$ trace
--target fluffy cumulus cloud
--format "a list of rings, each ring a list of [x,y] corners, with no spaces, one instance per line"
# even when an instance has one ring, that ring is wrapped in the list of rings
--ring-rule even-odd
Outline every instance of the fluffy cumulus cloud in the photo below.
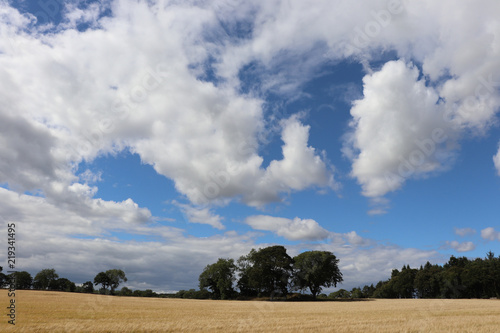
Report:
[[[445,142],[450,138],[449,126],[443,118],[444,110],[437,103],[439,98],[433,89],[426,87],[424,80],[418,80],[418,69],[402,61],[390,61],[381,70],[364,78],[364,98],[354,102],[351,112],[353,119],[351,126],[353,130],[348,140],[348,145],[345,149],[346,154],[353,159],[352,175],[358,179],[363,189],[363,194],[369,197],[379,197],[400,188],[408,178],[418,177],[443,168],[452,156],[446,148]]]
[[[271,231],[280,236],[290,240],[321,240],[326,238],[329,236],[329,232],[321,227],[317,222],[311,219],[301,219],[297,217],[292,219],[262,215],[257,215],[246,218],[245,222],[254,229],[259,230]]]
[[[320,154],[308,145],[308,129],[296,117],[282,123],[283,159],[263,168],[263,158],[258,154],[259,134],[266,130],[261,98],[239,94],[239,70],[253,62],[264,89],[272,90],[276,87],[294,93],[325,60],[341,60],[351,56],[365,64],[383,49],[393,50],[406,60],[392,61],[365,77],[363,98],[355,102],[351,111],[353,120],[344,151],[352,160],[352,175],[361,185],[363,194],[369,197],[379,197],[402,187],[407,179],[429,175],[449,167],[458,146],[456,140],[464,128],[483,132],[492,123],[500,102],[497,85],[500,80],[498,23],[494,15],[500,5],[486,1],[482,5],[463,2],[458,6],[454,3],[373,1],[357,7],[341,0],[334,7],[326,0],[309,7],[298,1],[278,1],[249,4],[221,1],[205,4],[179,4],[168,1],[130,3],[118,0],[107,3],[114,16],[101,16],[105,8],[94,4],[85,8],[69,5],[63,10],[63,20],[54,33],[43,34],[44,27],[33,28],[34,16],[20,14],[6,3],[2,2],[3,22],[1,86],[5,123],[14,122],[40,137],[38,154],[4,154],[19,165],[17,175],[7,175],[4,167],[0,174],[4,181],[21,188],[40,189],[47,194],[74,181],[66,166],[127,148],[136,153],[159,173],[174,180],[177,190],[195,204],[238,198],[249,205],[258,206],[280,199],[280,194],[313,186],[327,187],[333,184],[332,174]],[[202,80],[208,65],[222,84],[215,84]],[[254,29],[238,41],[242,22]],[[93,28],[81,32],[73,28],[84,22]],[[28,149],[20,140],[17,145],[4,144],[20,151]],[[293,71],[288,71],[286,63],[296,59]],[[32,161],[22,161],[20,156],[30,156]],[[20,134],[23,128],[8,126]],[[5,131],[6,140],[15,140]]]
[[[500,232],[495,230],[493,227],[489,227],[482,230],[481,231],[481,237],[486,240],[491,241],[500,240]]]
[[[414,2],[402,1],[358,1],[356,6],[353,2],[337,1],[334,6],[328,1],[317,1],[313,7],[294,0],[269,2],[264,5],[246,6],[240,10],[254,13],[255,28],[250,39],[226,48],[217,67],[218,74],[236,81],[243,65],[256,62],[256,72],[272,72],[276,68],[287,68],[284,63],[293,61],[293,71],[280,71],[278,75],[261,75],[263,86],[278,91],[289,89],[289,93],[298,93],[302,77],[307,77],[326,60],[338,61],[350,57],[363,63],[368,73],[364,80],[364,97],[354,104],[351,112],[353,116],[352,131],[347,137],[345,150],[352,159],[352,174],[361,185],[363,194],[369,197],[378,197],[401,188],[408,179],[431,175],[450,167],[458,147],[458,140],[466,130],[482,134],[494,123],[500,104],[500,31],[496,13],[500,12],[500,4],[489,1],[472,2],[447,0],[437,3],[430,0]],[[371,69],[369,63],[380,58],[381,51],[394,51],[401,60],[389,62],[380,69]],[[308,61],[295,61],[306,57]]]
[[[262,167],[263,158],[258,155],[258,136],[264,129],[262,100],[241,94],[231,85],[216,85],[199,79],[210,56],[215,56],[217,47],[205,33],[220,34],[220,24],[213,9],[196,6],[183,6],[161,1],[156,3],[115,1],[112,5],[113,15],[96,21],[95,5],[91,6],[85,16],[78,7],[67,7],[66,22],[56,34],[16,33],[10,23],[3,23],[8,39],[20,47],[3,48],[1,79],[2,92],[4,125],[19,136],[29,130],[31,134],[18,141],[8,130],[2,134],[16,145],[6,142],[5,146],[21,154],[3,153],[19,166],[16,175],[1,175],[4,181],[30,189],[41,189],[46,195],[55,194],[52,181],[68,187],[74,180],[65,165],[76,165],[83,160],[91,161],[98,156],[127,148],[140,156],[143,162],[153,165],[158,173],[174,180],[176,189],[196,205],[240,196],[245,203],[256,206],[280,200],[280,193],[316,186],[324,187],[332,185],[332,174],[320,156],[308,144],[308,128],[295,118],[283,123],[283,160],[277,161],[268,169]],[[88,20],[95,29],[80,31],[71,28],[75,20]],[[25,150],[36,148],[25,144],[22,140],[37,141],[40,146],[33,155]],[[32,160],[22,161],[23,156],[29,156]],[[28,28],[29,22],[25,23],[21,28]]]
[[[466,252],[474,250],[476,247],[474,243],[470,241],[463,242],[453,241],[447,241],[446,243],[446,247],[449,248],[453,249],[458,252]]]

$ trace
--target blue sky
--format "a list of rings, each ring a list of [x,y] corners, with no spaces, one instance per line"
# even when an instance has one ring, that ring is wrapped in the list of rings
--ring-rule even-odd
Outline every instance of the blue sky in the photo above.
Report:
[[[90,280],[100,271],[116,267],[125,270],[130,288],[172,291],[197,287],[197,279],[204,266],[222,257],[237,258],[252,249],[282,243],[293,256],[305,250],[333,251],[339,259],[346,289],[388,278],[392,268],[446,262],[450,256],[484,257],[487,251],[500,252],[500,164],[498,114],[500,103],[500,48],[499,5],[492,2],[434,1],[316,1],[307,5],[299,1],[212,1],[201,4],[194,1],[102,1],[0,1],[0,198],[0,214],[4,222],[18,224],[19,268],[33,273],[49,267],[78,283]]]

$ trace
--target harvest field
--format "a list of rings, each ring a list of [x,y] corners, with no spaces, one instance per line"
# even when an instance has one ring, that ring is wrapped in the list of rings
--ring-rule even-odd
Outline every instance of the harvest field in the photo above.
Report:
[[[415,300],[411,299],[351,301],[309,302],[218,301],[122,297],[56,292],[32,291],[16,291],[16,326],[9,325],[5,313],[0,326],[0,332],[178,332],[382,332],[498,332],[500,325],[500,300]],[[8,299],[7,292],[3,290],[2,295],[3,312],[7,312]]]

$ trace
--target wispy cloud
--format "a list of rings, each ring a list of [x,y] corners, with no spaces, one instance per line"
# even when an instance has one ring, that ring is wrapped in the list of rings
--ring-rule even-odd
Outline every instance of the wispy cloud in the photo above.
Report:
[[[301,240],[305,241],[310,240],[320,240],[325,239],[329,236],[329,232],[321,227],[317,222],[311,219],[301,219],[297,217],[293,219],[263,215],[254,215],[246,218],[245,222],[254,229],[259,230],[271,231],[280,236],[290,240]]]
[[[222,223],[223,217],[215,214],[207,207],[202,207],[194,206],[187,204],[182,204],[174,200],[172,203],[180,208],[185,215],[188,223],[193,223],[206,224],[210,225],[215,228],[221,230],[225,229],[225,227]]]
[[[476,233],[476,230],[471,228],[455,228],[454,230],[456,235],[458,235],[462,237],[469,236],[467,235],[472,235]]]

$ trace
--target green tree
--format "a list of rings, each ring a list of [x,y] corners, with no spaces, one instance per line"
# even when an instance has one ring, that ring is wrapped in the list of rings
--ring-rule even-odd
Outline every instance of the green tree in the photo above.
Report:
[[[252,263],[250,260],[251,255],[255,253],[255,249],[252,249],[247,256],[242,256],[238,259],[237,264],[238,269],[240,277],[237,282],[237,286],[240,292],[240,295],[249,297],[253,297],[257,296],[260,291],[254,282],[250,280],[250,274],[252,273],[251,269],[252,267]]]
[[[71,281],[65,278],[59,278],[59,279],[52,281],[50,285],[50,289],[53,290],[63,291],[70,292],[74,292],[76,289],[76,284]]]
[[[49,288],[54,285],[54,281],[58,279],[59,277],[57,273],[56,274],[55,269],[44,269],[37,273],[33,281],[33,285],[34,289],[43,290],[51,289]]]
[[[104,272],[100,272],[95,276],[94,281],[94,285],[101,285],[100,292],[102,294],[106,294],[107,290],[107,289],[110,285],[110,280],[108,275]]]
[[[124,296],[132,296],[133,294],[132,290],[126,287],[122,287],[119,293],[119,295]]]
[[[348,291],[344,289],[340,289],[340,290],[333,292],[329,294],[328,298],[337,299],[346,299],[351,298],[351,293]]]
[[[13,282],[16,289],[27,289],[25,290],[31,289],[33,281],[33,279],[30,273],[26,271],[22,271],[18,272],[14,272],[10,274],[9,273],[8,279]]]
[[[85,293],[93,293],[94,291],[93,283],[91,281],[87,281],[82,284],[82,291]]]
[[[440,293],[440,287],[442,283],[441,278],[442,267],[438,265],[431,265],[430,262],[427,262],[424,267],[421,267],[415,276],[414,285],[420,298],[435,298],[439,297]]]
[[[94,284],[103,286],[100,291],[102,293],[107,293],[107,289],[110,288],[110,294],[114,294],[115,289],[118,287],[121,282],[126,282],[127,280],[125,274],[122,270],[118,269],[113,269],[98,273],[94,279]]]
[[[350,293],[352,298],[357,298],[355,299],[364,298],[363,292],[362,292],[361,288],[353,288]]]
[[[404,266],[394,279],[393,284],[393,289],[396,294],[400,297],[407,298],[413,298],[415,290],[414,286],[414,282],[417,271],[416,269],[411,269],[409,265],[408,266]]]
[[[146,289],[142,294],[143,297],[155,297],[157,295],[154,291],[150,289]]]
[[[495,257],[493,252],[489,251],[486,258],[484,262],[485,262],[487,273],[486,280],[488,297],[500,297],[500,257]]]
[[[124,272],[122,270],[118,269],[112,269],[105,272],[109,279],[110,284],[109,285],[111,290],[111,294],[113,294],[115,289],[123,282],[127,282],[127,279]]]
[[[465,297],[466,286],[462,283],[462,278],[464,270],[469,261],[466,257],[457,258],[453,256],[451,256],[448,262],[443,267],[444,269],[441,273],[440,278],[442,283],[440,288],[441,292],[441,297],[448,298],[461,298]]]
[[[362,290],[363,296],[364,298],[368,298],[372,297],[375,291],[375,288],[372,283],[370,286],[366,285],[364,286]]]
[[[234,293],[233,284],[235,280],[235,272],[237,268],[233,259],[227,259],[219,258],[217,262],[211,265],[207,265],[199,277],[199,286],[201,290],[207,288],[211,290],[215,299],[228,299],[232,297]]]
[[[315,299],[316,295],[321,292],[322,287],[336,287],[338,283],[342,282],[343,278],[338,266],[339,261],[333,253],[326,251],[308,251],[302,253],[295,257],[293,266],[294,270],[294,286],[301,290],[308,288]]]
[[[0,288],[4,287],[9,281],[8,276],[3,273],[2,274],[3,267],[0,266]]]
[[[248,255],[241,257],[238,261],[241,273],[240,279],[237,284],[245,290],[251,290],[252,292],[263,293],[272,297],[277,291],[286,297],[288,293],[288,289],[293,270],[293,259],[286,253],[286,249],[282,246],[277,246],[271,246],[257,251],[252,249]]]
[[[378,298],[394,298],[398,297],[398,296],[394,290],[393,285],[394,287],[394,279],[395,275],[393,274],[393,277],[387,281],[381,281],[377,283],[376,288],[373,294],[373,297]],[[397,271],[397,270],[393,270],[393,273]]]

